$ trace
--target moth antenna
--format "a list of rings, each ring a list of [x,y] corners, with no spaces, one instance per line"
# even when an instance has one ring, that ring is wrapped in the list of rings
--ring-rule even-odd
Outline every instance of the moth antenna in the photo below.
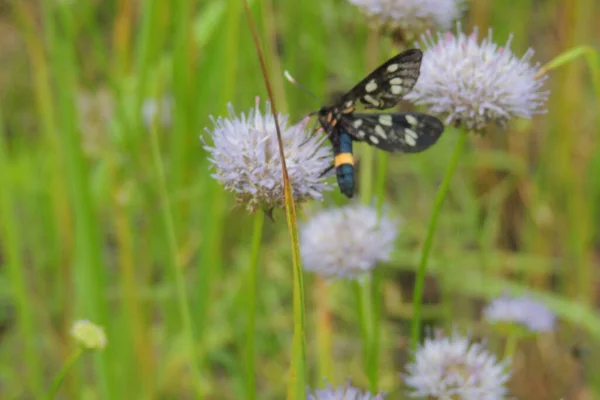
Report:
[[[314,99],[322,106],[322,104],[319,98],[313,93],[305,87],[297,82],[294,77],[290,74],[288,70],[284,70],[284,75],[287,80],[298,88],[302,90],[309,95]],[[315,112],[313,112],[307,115],[311,116],[317,113]]]

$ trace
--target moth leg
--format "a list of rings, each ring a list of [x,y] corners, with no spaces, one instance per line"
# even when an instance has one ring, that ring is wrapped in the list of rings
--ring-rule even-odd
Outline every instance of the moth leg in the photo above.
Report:
[[[333,163],[332,165],[331,165],[323,171],[320,175],[320,177],[323,177],[324,176],[332,170],[335,166]]]

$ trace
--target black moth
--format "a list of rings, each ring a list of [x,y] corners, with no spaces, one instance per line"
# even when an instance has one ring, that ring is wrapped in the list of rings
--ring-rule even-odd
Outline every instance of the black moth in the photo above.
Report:
[[[355,184],[352,150],[352,141],[362,141],[388,152],[414,153],[424,151],[436,142],[444,130],[444,125],[436,118],[426,114],[414,112],[364,114],[354,113],[358,100],[368,109],[387,109],[396,105],[415,85],[419,76],[422,57],[422,52],[417,49],[410,49],[392,58],[376,69],[348,92],[334,105],[323,107],[318,111],[318,118],[333,146],[335,157],[334,165],[325,172],[335,167],[340,190],[348,197],[353,197]]]

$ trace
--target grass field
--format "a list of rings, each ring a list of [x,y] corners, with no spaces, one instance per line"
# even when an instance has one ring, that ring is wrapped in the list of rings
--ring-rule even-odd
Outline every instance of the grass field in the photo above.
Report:
[[[322,199],[292,203],[279,196],[271,217],[259,206],[253,213],[212,176],[217,172],[208,151],[216,128],[211,117],[231,118],[227,104],[246,116],[260,96],[260,111],[267,114],[265,80],[243,2],[224,0],[93,0],[8,0],[0,3],[0,399],[305,399],[305,390],[346,384],[394,399],[410,398],[411,386],[404,378],[418,341],[452,333],[467,335],[506,362],[512,399],[600,399],[600,296],[598,275],[600,262],[600,2],[593,0],[466,1],[459,19],[450,23],[451,32],[477,33],[480,42],[493,29],[492,41],[503,47],[512,33],[510,49],[519,60],[530,47],[536,52],[528,62],[546,78],[540,91],[550,91],[533,118],[509,118],[505,128],[489,123],[477,134],[465,128],[465,120],[449,122],[437,143],[422,154],[391,154],[360,143],[354,143],[358,191],[352,201],[341,195],[332,176]],[[415,44],[419,37],[380,30],[355,4],[340,0],[272,1],[248,0],[277,109],[295,123],[321,105],[284,78],[284,70],[329,105],[384,61]],[[375,269],[355,280],[302,271],[307,254],[327,256],[298,242],[312,217],[323,211],[358,204],[372,206],[378,215],[397,224],[390,249]],[[481,312],[495,297],[527,294],[547,307],[559,319],[552,331],[536,334],[490,324]],[[352,261],[357,249],[339,250],[352,239],[367,247],[381,245],[376,239],[358,235],[367,219],[347,219],[346,230],[333,225],[324,240]],[[105,329],[106,347],[85,352],[70,333],[75,320],[89,320]],[[403,101],[398,109],[431,112],[428,107]],[[473,75],[474,86],[490,77]],[[438,210],[437,224],[429,222]]]

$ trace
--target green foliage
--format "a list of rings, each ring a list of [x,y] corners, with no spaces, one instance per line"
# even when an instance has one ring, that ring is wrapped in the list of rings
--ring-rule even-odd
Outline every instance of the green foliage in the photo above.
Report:
[[[106,329],[107,349],[83,355],[64,378],[56,398],[131,399],[135,398],[278,399],[286,397],[292,351],[295,316],[292,249],[284,212],[275,209],[273,222],[235,207],[235,198],[214,182],[200,137],[211,124],[209,116],[226,115],[229,101],[239,110],[248,110],[256,97],[266,98],[265,86],[241,2],[217,0],[137,1],[43,1],[14,0],[0,18],[11,31],[0,39],[0,92],[0,398],[42,398],[77,346],[68,334],[73,320],[87,318]],[[600,217],[600,61],[594,16],[600,11],[593,0],[569,2],[472,2],[463,26],[493,27],[498,44],[515,32],[513,49],[519,55],[532,45],[537,60],[550,72],[548,113],[528,121],[515,121],[504,131],[493,129],[484,137],[470,136],[447,193],[429,259],[422,317],[430,326],[468,330],[485,337],[489,332],[479,316],[480,302],[507,291],[533,290],[563,321],[553,346],[562,355],[557,366],[539,362],[545,380],[561,374],[561,367],[572,364],[569,347],[581,343],[591,352],[589,359],[577,360],[582,371],[578,388],[600,393],[600,369],[593,363],[600,351],[600,317],[594,312],[597,302]],[[391,398],[403,397],[399,375],[409,354],[403,341],[410,335],[412,285],[438,188],[459,133],[451,127],[430,151],[403,157],[360,148],[362,201],[384,206],[405,219],[392,261],[379,267],[372,283],[326,282],[307,274],[304,281],[307,384],[321,388],[324,376],[339,385],[351,376],[356,386],[389,392]],[[282,78],[285,69],[326,102],[339,91],[346,90],[395,50],[392,40],[369,29],[367,21],[352,4],[339,0],[249,2],[257,23],[278,109],[297,120],[319,106]],[[172,98],[171,123],[144,122],[141,111],[148,99]],[[299,223],[313,210],[347,202],[336,192],[323,202],[297,206]],[[541,398],[561,398],[567,389],[561,388]]]

